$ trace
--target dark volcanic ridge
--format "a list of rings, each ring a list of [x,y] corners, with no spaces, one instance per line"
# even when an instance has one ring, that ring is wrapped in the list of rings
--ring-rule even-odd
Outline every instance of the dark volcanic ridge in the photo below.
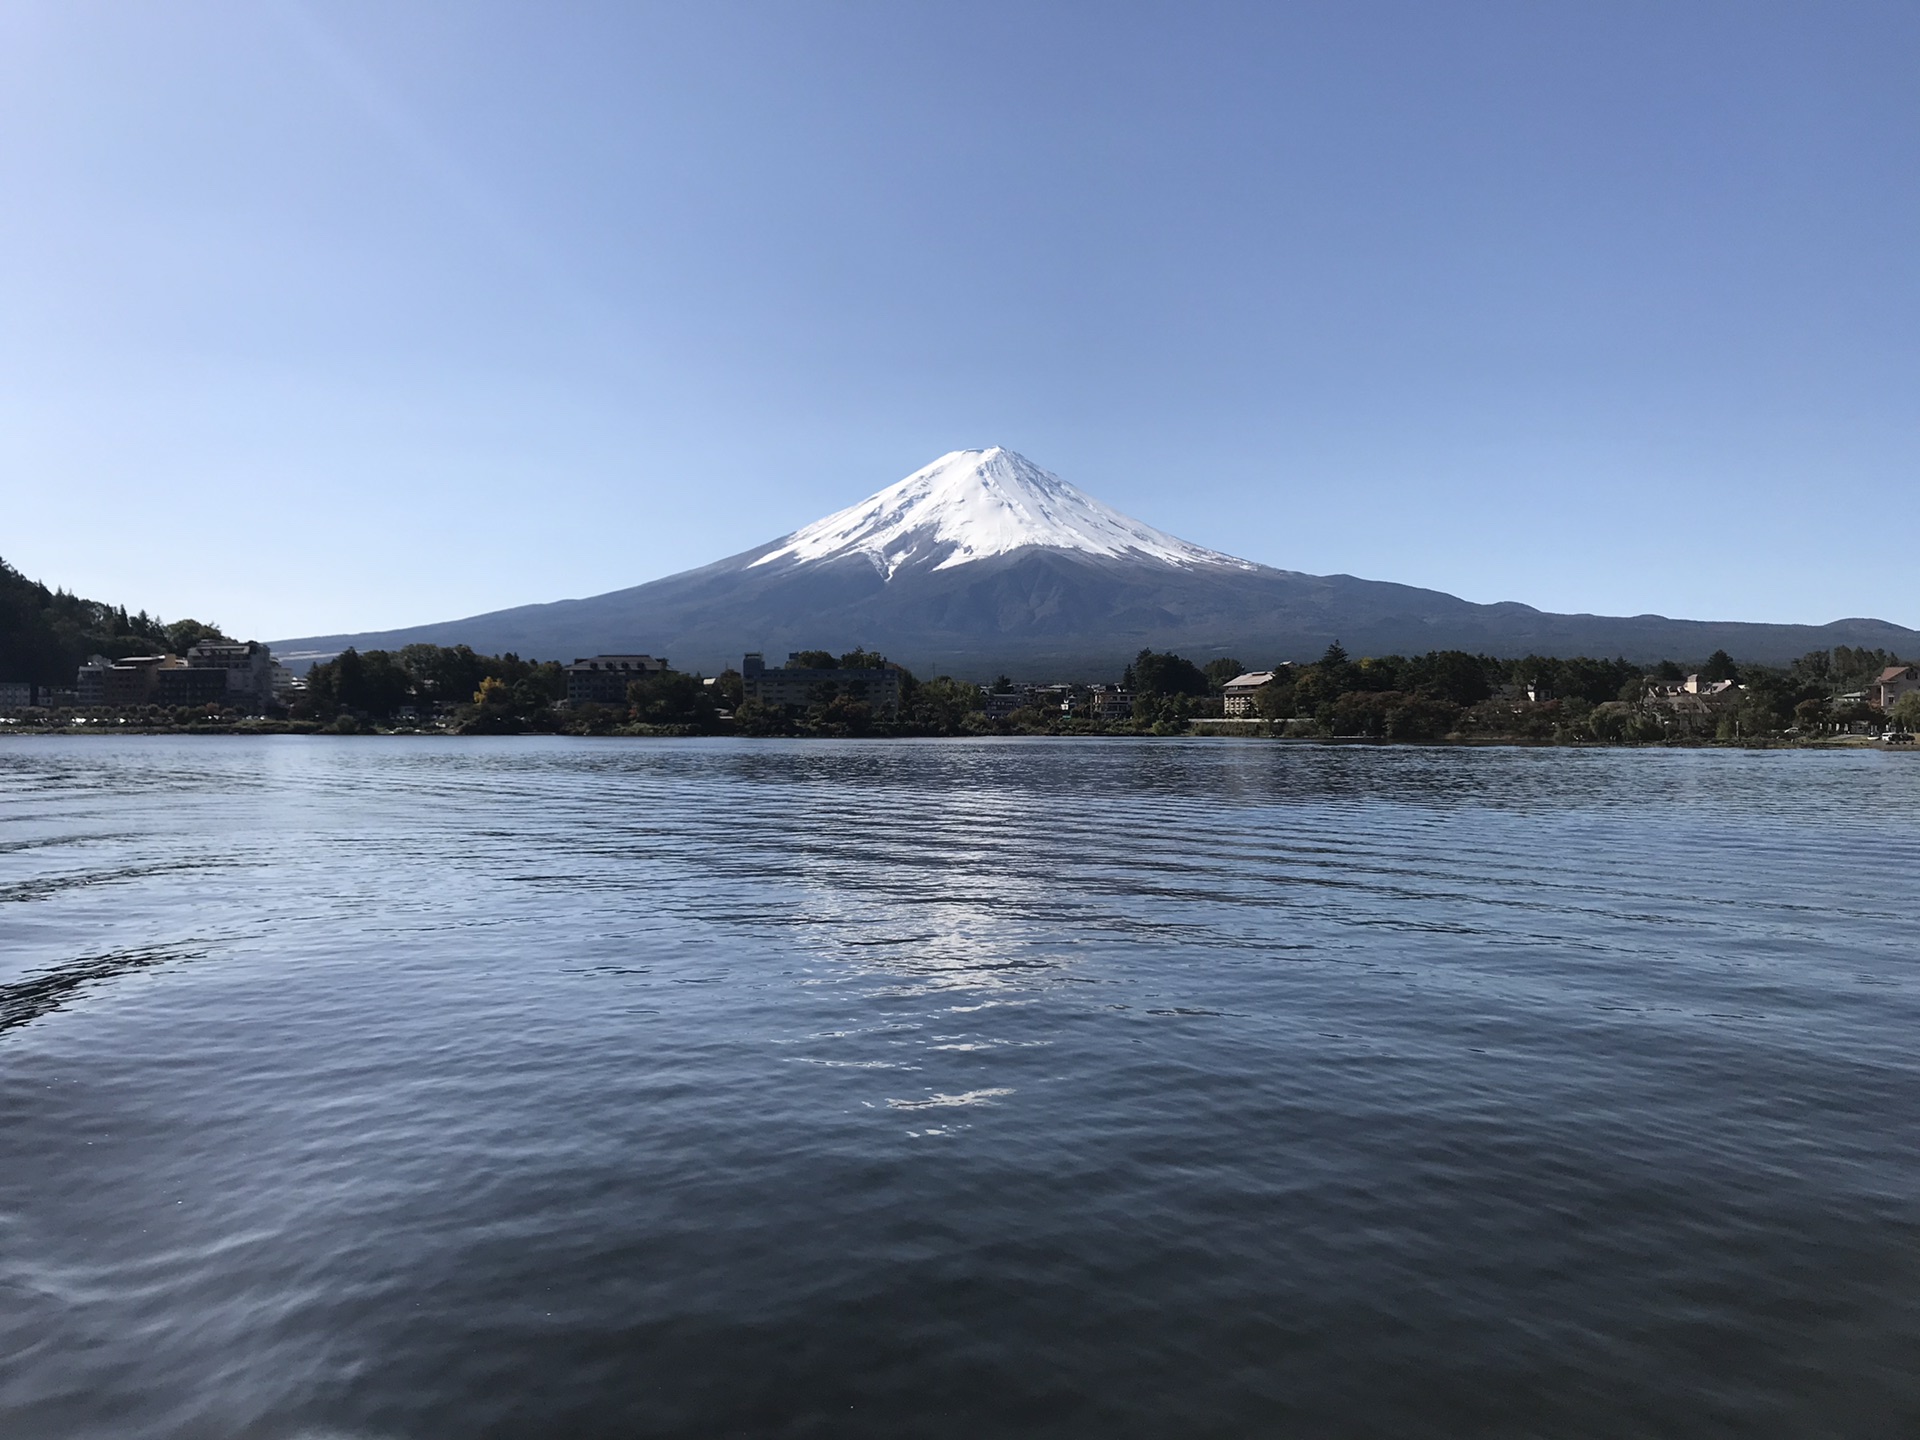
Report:
[[[757,649],[776,663],[793,649],[869,647],[922,674],[949,673],[971,679],[1111,678],[1140,648],[1173,649],[1197,660],[1231,654],[1251,664],[1312,659],[1336,639],[1354,654],[1417,653],[1448,648],[1513,657],[1530,653],[1696,661],[1721,648],[1741,659],[1772,664],[1841,644],[1920,655],[1920,632],[1866,617],[1813,626],[1555,614],[1517,603],[1475,604],[1441,592],[1342,575],[1316,576],[1280,570],[1202,549],[1133,521],[1007,450],[955,452],[845,511],[743,554],[628,589],[395,630],[275,641],[274,650],[298,668],[346,649],[395,649],[410,643],[468,644],[478,651],[563,660],[608,651],[667,655],[678,668],[714,673]]]

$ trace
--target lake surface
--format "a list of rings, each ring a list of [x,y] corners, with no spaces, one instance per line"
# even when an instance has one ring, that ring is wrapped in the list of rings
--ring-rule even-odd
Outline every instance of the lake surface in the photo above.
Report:
[[[17,738],[0,742],[0,1436],[37,1437],[926,1436],[1910,1436],[1920,1430],[1920,759],[1881,754],[1346,748],[1231,741],[804,742]]]

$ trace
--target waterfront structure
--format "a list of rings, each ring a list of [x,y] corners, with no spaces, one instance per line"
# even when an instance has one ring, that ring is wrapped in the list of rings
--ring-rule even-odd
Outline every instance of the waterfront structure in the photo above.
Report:
[[[1029,687],[1028,692],[1029,703],[1040,709],[1055,711],[1064,715],[1073,713],[1077,706],[1084,707],[1084,697],[1081,693],[1082,687],[1066,684],[1053,684]]]
[[[179,703],[222,703],[250,710],[261,709],[276,699],[276,662],[269,647],[257,641],[201,641],[188,649],[185,665],[192,671],[221,673],[222,681],[219,687],[205,680],[169,682],[175,690],[190,691],[205,698]]]
[[[259,709],[268,696],[260,696],[251,691],[233,689],[232,674],[219,666],[176,665],[158,667],[152,672],[153,686],[150,697],[152,703],[170,707],[233,706],[245,709]]]
[[[1020,686],[1006,692],[986,691],[982,697],[982,711],[989,720],[1005,720],[1018,710],[1026,708],[1033,703],[1031,687]]]
[[[1111,723],[1132,719],[1135,692],[1118,686],[1094,685],[1089,687],[1086,697],[1086,712],[1091,719],[1103,723]]]
[[[842,697],[867,704],[876,715],[897,715],[901,696],[901,668],[890,664],[872,668],[819,668],[798,666],[799,654],[790,653],[785,667],[766,667],[762,653],[752,652],[744,656],[741,669],[744,698],[772,706],[803,709]]]
[[[1876,679],[1870,688],[1874,704],[1882,710],[1888,710],[1904,695],[1920,689],[1920,665],[1907,664],[1886,667]]]
[[[1274,679],[1276,671],[1268,670],[1246,672],[1226,682],[1223,687],[1223,709],[1226,717],[1245,717],[1253,714],[1256,707],[1255,692]]]
[[[586,704],[626,705],[628,685],[648,675],[664,672],[669,668],[667,658],[642,654],[604,654],[578,659],[565,667],[568,704],[575,706]]]
[[[1644,708],[1669,720],[1685,723],[1691,729],[1704,730],[1717,724],[1722,713],[1738,702],[1746,693],[1744,686],[1731,680],[1705,681],[1696,673],[1679,683],[1655,686],[1645,697]]]
[[[181,664],[177,657],[163,654],[110,658],[94,655],[76,672],[77,703],[86,708],[115,708],[155,703],[158,672],[164,668],[177,667]]]
[[[0,712],[13,712],[32,708],[49,709],[74,706],[76,700],[75,691],[69,688],[54,687],[27,681],[0,682]]]
[[[268,647],[258,642],[204,642],[191,647],[186,658],[168,654],[154,654],[113,659],[95,654],[78,670],[71,703],[83,708],[121,708],[150,705],[179,706],[215,705],[258,712],[275,701],[277,681],[285,669],[275,662]]]
[[[1706,681],[1697,673],[1687,675],[1682,687],[1685,693],[1710,697],[1726,694],[1731,691],[1743,688],[1734,681],[1729,679],[1714,681]]]
[[[34,707],[36,686],[31,682],[0,682],[0,711],[9,711]]]
[[[1714,702],[1724,703],[1738,699],[1746,688],[1733,680],[1706,681],[1696,673],[1687,675],[1682,682],[1654,686],[1648,693],[1648,703],[1678,710],[1710,708]]]

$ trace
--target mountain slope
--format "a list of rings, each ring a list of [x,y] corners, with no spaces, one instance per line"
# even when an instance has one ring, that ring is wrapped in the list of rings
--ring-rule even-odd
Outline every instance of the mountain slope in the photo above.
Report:
[[[954,452],[857,505],[740,555],[630,589],[394,631],[277,641],[274,648],[293,664],[339,652],[426,642],[561,659],[607,651],[647,651],[710,674],[755,649],[776,660],[800,648],[875,648],[923,673],[945,671],[978,679],[1003,670],[1020,677],[1108,677],[1142,647],[1175,648],[1197,659],[1229,653],[1250,663],[1311,658],[1336,638],[1355,654],[1458,648],[1507,655],[1535,652],[1694,660],[1723,648],[1740,658],[1773,662],[1838,643],[1920,654],[1920,632],[1866,619],[1802,626],[1550,614],[1519,604],[1478,605],[1435,591],[1345,576],[1311,576],[1264,566],[1194,546],[1122,515],[1010,451]]]

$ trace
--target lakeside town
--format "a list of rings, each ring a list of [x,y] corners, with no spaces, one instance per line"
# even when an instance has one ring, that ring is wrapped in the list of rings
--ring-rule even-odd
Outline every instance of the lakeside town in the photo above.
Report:
[[[298,677],[258,641],[236,641],[186,621],[198,634],[183,652],[88,656],[68,686],[0,677],[0,720],[13,730],[213,732],[821,736],[1100,735],[1238,735],[1317,740],[1611,744],[1908,744],[1920,722],[1920,666],[1881,651],[1837,649],[1808,653],[1784,668],[1740,664],[1721,651],[1690,672],[1675,664],[1532,656],[1514,660],[1442,650],[1419,656],[1351,657],[1336,643],[1314,661],[1251,669],[1231,657],[1200,665],[1173,653],[1142,650],[1112,682],[927,679],[869,650],[793,652],[778,666],[753,651],[715,677],[674,670],[667,658],[638,653],[581,656],[567,663],[478,654],[465,646],[411,645],[397,652],[349,650]]]

